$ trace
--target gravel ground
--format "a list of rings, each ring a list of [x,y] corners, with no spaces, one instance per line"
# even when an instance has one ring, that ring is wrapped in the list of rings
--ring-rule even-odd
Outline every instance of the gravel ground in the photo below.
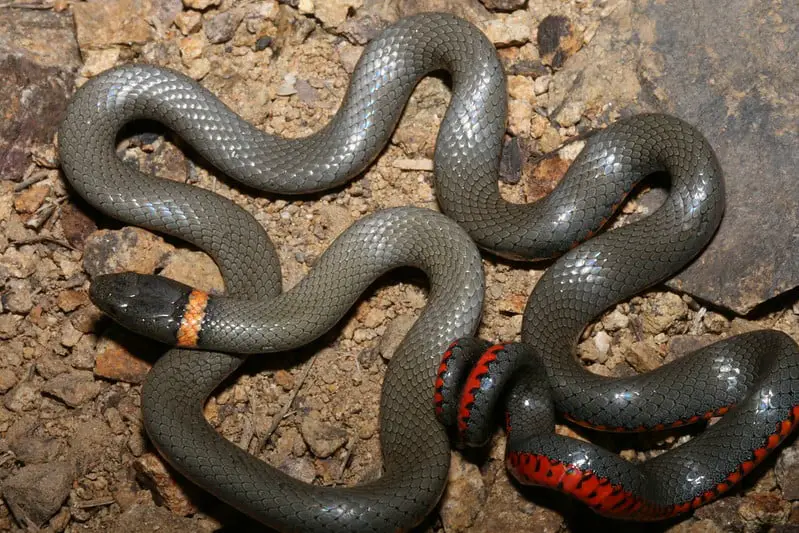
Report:
[[[162,348],[128,334],[105,320],[86,298],[91,274],[115,271],[157,272],[208,290],[222,290],[222,280],[214,264],[203,254],[176,242],[101,217],[69,191],[59,170],[51,138],[25,147],[24,172],[0,182],[0,273],[3,283],[0,334],[4,357],[0,358],[0,531],[254,531],[260,528],[183,480],[165,465],[148,441],[141,424],[140,384]],[[57,40],[39,44],[77,48],[81,59],[75,85],[117,64],[140,61],[173,67],[200,81],[246,119],[266,131],[290,137],[309,135],[334,114],[364,43],[397,16],[431,8],[458,13],[479,25],[498,46],[509,76],[510,108],[508,135],[517,141],[523,166],[508,165],[501,188],[507,200],[532,202],[549,192],[580,148],[579,134],[615,119],[613,107],[588,100],[561,106],[559,67],[591,43],[604,18],[623,17],[628,1],[494,0],[475,1],[266,0],[112,0],[105,2],[82,2],[16,3],[16,17],[51,16],[71,20]],[[353,484],[380,474],[377,401],[383,374],[393,349],[425,304],[425,280],[410,271],[380,281],[327,338],[300,353],[248,362],[244,371],[207,403],[207,418],[226,438],[304,481],[328,485]],[[300,199],[274,198],[243,191],[189,154],[179,139],[151,124],[133,128],[120,142],[119,155],[162,177],[212,189],[247,209],[267,228],[280,253],[287,289],[301,279],[334,238],[358,218],[383,208],[412,204],[436,209],[430,168],[437,126],[450,98],[446,82],[434,77],[421,81],[389,146],[366,174],[337,191]],[[453,455],[451,482],[439,509],[418,531],[579,531],[600,527],[651,531],[799,531],[799,446],[793,438],[779,458],[771,458],[733,494],[690,515],[662,525],[641,527],[604,521],[562,496],[511,485],[503,465],[504,436],[498,433],[485,454]],[[619,377],[652,369],[716,339],[757,328],[776,328],[799,338],[799,304],[795,295],[779,298],[744,319],[660,287],[613,308],[585,332],[578,353],[591,371]],[[518,339],[524,302],[543,271],[486,257],[487,295],[480,337],[507,341]],[[648,458],[690,437],[691,432],[621,439],[580,432],[633,460]],[[657,203],[657,190],[629,200],[616,224],[647,214]],[[565,144],[565,149],[534,166],[532,162]],[[616,95],[624,92],[633,81],[620,77]],[[576,435],[572,427],[558,426],[561,433]]]

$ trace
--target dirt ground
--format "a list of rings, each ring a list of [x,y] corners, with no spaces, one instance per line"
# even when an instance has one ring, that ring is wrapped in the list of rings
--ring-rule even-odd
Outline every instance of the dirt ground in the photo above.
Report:
[[[91,275],[124,270],[159,273],[211,291],[224,288],[217,268],[206,256],[179,243],[101,217],[69,190],[58,168],[54,138],[24,147],[22,173],[0,180],[0,274],[2,278],[0,385],[0,531],[256,531],[260,527],[196,488],[167,467],[143,433],[140,409],[141,381],[163,347],[134,337],[108,322],[87,299]],[[510,110],[508,133],[519,141],[522,172],[509,166],[501,186],[504,197],[517,203],[534,201],[552,189],[582,145],[577,141],[534,167],[531,162],[595,127],[604,126],[617,115],[590,102],[562,107],[548,94],[562,64],[590,43],[603,19],[626,7],[626,0],[475,1],[266,0],[118,0],[91,2],[0,2],[10,17],[54,17],[62,29],[36,46],[71,49],[80,57],[73,72],[75,86],[114,65],[130,62],[156,63],[188,73],[262,130],[294,138],[310,134],[335,113],[363,44],[398,16],[432,8],[457,13],[478,24],[497,45],[509,76]],[[208,402],[207,418],[226,438],[302,480],[327,485],[355,484],[380,473],[377,415],[379,388],[392,351],[426,303],[424,279],[409,272],[379,282],[330,335],[302,353],[248,361],[245,370]],[[250,211],[268,231],[280,255],[287,289],[297,283],[337,235],[360,217],[388,207],[414,205],[437,209],[430,168],[437,127],[450,98],[446,82],[433,76],[420,83],[389,146],[365,174],[340,189],[310,198],[277,198],[242,190],[198,160],[179,139],[153,124],[139,125],[122,137],[118,151],[124,159],[162,177],[211,189]],[[582,531],[603,527],[634,531],[799,531],[799,446],[794,439],[727,497],[692,514],[655,527],[620,524],[598,518],[569,499],[544,491],[520,489],[509,480],[503,464],[504,436],[498,433],[487,452],[477,456],[454,453],[449,487],[438,509],[418,531]],[[744,318],[660,287],[613,308],[586,331],[577,351],[589,370],[621,377],[650,370],[714,340],[756,328],[778,328],[799,340],[799,305],[795,294],[769,303]],[[506,341],[518,339],[524,304],[542,271],[486,256],[487,292],[480,337]],[[645,459],[687,439],[695,430],[673,434],[623,439],[579,432],[633,460]],[[647,214],[655,203],[651,194],[629,200],[618,223]],[[544,26],[558,36],[553,47],[539,36]],[[561,426],[561,433],[576,435],[574,427]]]

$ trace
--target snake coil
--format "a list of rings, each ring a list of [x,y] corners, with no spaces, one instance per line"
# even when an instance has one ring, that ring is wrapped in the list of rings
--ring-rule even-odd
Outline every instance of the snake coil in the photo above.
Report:
[[[486,348],[495,360],[480,359],[484,372],[462,372],[451,382],[447,364],[442,367],[439,406],[454,405],[462,383],[481,384],[500,367],[514,367],[540,385],[541,400],[583,423],[611,428],[656,427],[667,419],[685,421],[736,403],[726,417],[699,438],[637,469],[623,468],[606,454],[539,432],[551,432],[551,414],[515,409],[534,393],[530,386],[513,388],[510,417],[514,445],[508,460],[518,478],[553,485],[581,497],[598,509],[645,519],[689,509],[710,490],[733,484],[794,427],[799,386],[796,345],[786,336],[774,332],[730,339],[678,364],[626,380],[609,380],[587,374],[573,357],[574,342],[587,323],[609,306],[673,274],[703,248],[721,220],[724,202],[722,176],[709,145],[692,127],[673,117],[649,115],[624,120],[591,138],[561,184],[546,199],[531,205],[508,204],[498,193],[497,175],[506,115],[506,80],[493,46],[473,25],[448,14],[423,14],[397,21],[365,48],[337,115],[314,136],[290,140],[265,134],[244,121],[197,83],[168,69],[143,65],[120,66],[91,80],[76,93],[58,135],[62,167],[75,190],[101,212],[123,221],[179,237],[207,251],[221,267],[228,295],[212,296],[162,278],[125,274],[95,277],[91,299],[118,321],[144,334],[180,347],[162,357],[147,376],[142,401],[145,428],[158,449],[178,470],[213,494],[256,519],[283,531],[390,531],[410,528],[431,511],[444,489],[449,461],[448,437],[435,418],[430,398],[439,356],[453,339],[474,334],[483,302],[482,265],[469,235],[483,248],[508,257],[555,257],[594,234],[641,178],[658,169],[671,174],[671,194],[663,207],[645,220],[599,236],[563,255],[540,280],[524,314],[523,347]],[[391,361],[382,390],[380,424],[385,473],[378,481],[341,490],[306,485],[265,464],[220,437],[203,418],[202,404],[219,383],[243,362],[232,353],[274,352],[305,344],[334,325],[369,284],[387,270],[407,264],[423,269],[431,280],[429,303]],[[392,209],[364,218],[339,237],[295,288],[282,294],[279,264],[271,242],[251,215],[210,192],[147,176],[123,163],[115,154],[115,139],[121,127],[135,119],[155,119],[173,130],[218,169],[248,186],[283,194],[322,190],[345,182],[370,164],[388,140],[418,79],[439,68],[452,73],[452,97],[439,132],[435,152],[436,194],[445,216],[417,208]],[[475,398],[462,404],[474,421],[487,413]],[[758,356],[765,343],[776,357]],[[541,361],[538,373],[530,372],[530,361]],[[458,352],[471,341],[463,341],[448,353]]]

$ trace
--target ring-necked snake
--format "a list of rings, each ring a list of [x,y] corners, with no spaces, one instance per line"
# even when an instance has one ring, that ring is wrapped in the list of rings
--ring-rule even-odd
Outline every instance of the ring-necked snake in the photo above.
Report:
[[[447,436],[434,417],[432,389],[439,357],[453,339],[473,335],[482,306],[483,284],[480,258],[463,229],[483,247],[508,257],[555,257],[594,234],[643,176],[665,169],[671,177],[670,197],[652,216],[582,243],[555,262],[538,283],[524,314],[523,345],[498,345],[466,340],[452,346],[440,372],[436,401],[442,412],[452,412],[461,383],[465,387],[458,413],[463,427],[477,427],[497,400],[481,394],[496,382],[509,381],[507,426],[512,428],[508,464],[519,479],[561,488],[603,512],[637,518],[664,517],[696,506],[732,486],[791,431],[799,411],[799,355],[794,341],[779,332],[758,332],[727,340],[646,375],[613,381],[586,373],[573,356],[574,343],[586,324],[608,307],[673,274],[701,250],[720,223],[724,202],[722,175],[709,145],[692,127],[670,116],[646,115],[626,119],[591,137],[559,186],[545,199],[529,206],[506,203],[498,194],[497,175],[506,115],[505,77],[492,45],[475,27],[449,14],[423,14],[398,21],[365,47],[341,107],[329,124],[307,139],[288,140],[267,135],[246,123],[195,82],[170,70],[138,64],[117,68],[92,79],[76,93],[59,133],[61,163],[72,186],[97,209],[117,219],[180,237],[208,251],[221,267],[229,296],[212,296],[163,278],[130,274],[99,276],[92,281],[91,298],[115,319],[139,332],[177,346],[243,353],[280,351],[304,344],[333,326],[362,291],[386,270],[405,264],[425,270],[431,284],[429,304],[391,361],[382,390],[380,423],[385,473],[377,482],[345,489],[310,487],[262,463],[219,436],[202,417],[202,404],[215,387],[243,361],[234,355],[196,350],[172,350],[152,368],[143,391],[144,424],[156,447],[181,473],[250,516],[284,531],[389,531],[411,527],[433,508],[444,488],[449,460]],[[417,80],[437,68],[451,72],[453,94],[438,136],[435,154],[436,193],[443,210],[456,224],[439,214],[417,208],[391,209],[362,219],[339,237],[295,288],[280,295],[280,270],[271,244],[253,217],[210,192],[146,176],[118,159],[113,148],[121,126],[142,117],[164,122],[221,171],[248,185],[280,194],[319,190],[342,183],[363,170],[385,145]],[[689,443],[635,468],[585,443],[551,435],[554,407],[570,418],[597,428],[638,430],[692,422],[730,409],[723,420]],[[484,353],[471,375],[464,369],[475,356]]]

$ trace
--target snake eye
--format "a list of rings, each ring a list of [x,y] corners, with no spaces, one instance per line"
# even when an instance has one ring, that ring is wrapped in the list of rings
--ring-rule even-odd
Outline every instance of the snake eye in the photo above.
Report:
[[[191,290],[189,286],[164,277],[131,273],[122,273],[96,276],[92,281],[89,295],[93,303],[109,316],[121,325],[135,332],[165,343],[174,344],[175,340]]]

